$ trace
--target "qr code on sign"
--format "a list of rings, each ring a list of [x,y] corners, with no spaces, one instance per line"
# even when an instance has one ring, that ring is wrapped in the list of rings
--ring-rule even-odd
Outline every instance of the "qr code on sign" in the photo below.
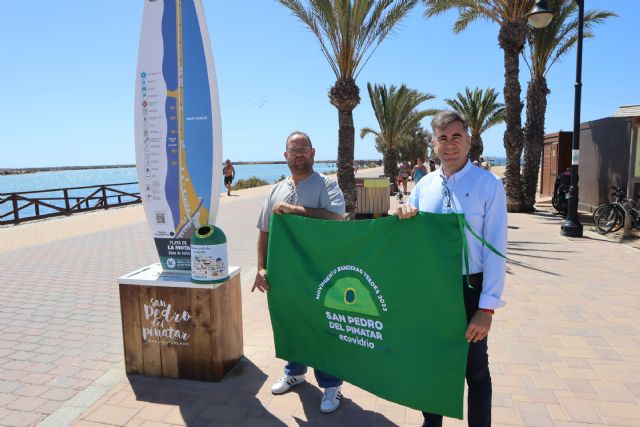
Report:
[[[155,220],[156,224],[165,224],[166,221],[165,216],[165,212],[155,212]]]

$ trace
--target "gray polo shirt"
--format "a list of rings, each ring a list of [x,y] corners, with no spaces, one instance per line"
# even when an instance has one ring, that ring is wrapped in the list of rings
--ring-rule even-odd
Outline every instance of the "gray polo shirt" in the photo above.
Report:
[[[345,204],[343,195],[335,179],[325,176],[314,171],[311,175],[294,186],[292,179],[289,177],[273,186],[266,199],[261,210],[257,226],[262,231],[269,232],[269,221],[274,206],[279,202],[283,202],[307,208],[322,208],[342,216],[345,214]]]

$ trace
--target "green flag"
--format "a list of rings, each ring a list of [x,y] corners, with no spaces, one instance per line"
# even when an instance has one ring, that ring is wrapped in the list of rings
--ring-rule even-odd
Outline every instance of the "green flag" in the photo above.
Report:
[[[351,221],[324,221],[289,215],[271,215],[267,270],[270,289],[268,299],[277,357],[304,364],[324,371],[384,398],[416,409],[461,419],[468,344],[464,336],[467,326],[462,291],[463,215],[419,213],[415,218],[401,221],[395,216],[373,220]]]

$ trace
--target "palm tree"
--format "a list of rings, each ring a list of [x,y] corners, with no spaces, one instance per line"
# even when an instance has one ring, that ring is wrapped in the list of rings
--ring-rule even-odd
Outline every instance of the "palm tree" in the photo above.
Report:
[[[436,97],[435,96],[408,88],[404,84],[397,88],[393,85],[388,88],[384,85],[372,85],[368,82],[367,87],[372,105],[380,130],[376,131],[368,127],[362,128],[360,134],[361,138],[372,133],[376,138],[376,148],[383,154],[384,174],[389,177],[395,191],[397,191],[396,185],[398,172],[398,149],[401,143],[405,140],[424,117],[435,114],[437,110],[430,109],[426,110],[416,110],[422,103]]]
[[[504,145],[507,158],[506,171],[506,177],[507,209],[511,212],[520,211],[522,198],[520,167],[520,159],[523,147],[523,136],[521,115],[523,106],[520,95],[522,90],[519,81],[519,54],[523,50],[526,39],[527,27],[527,16],[534,4],[534,0],[423,0],[426,6],[425,16],[430,17],[438,15],[455,8],[460,12],[452,30],[456,33],[461,32],[472,22],[478,19],[486,19],[494,22],[500,26],[498,41],[504,55],[505,80],[504,84],[505,118],[506,128],[504,136]]]
[[[526,63],[531,73],[531,79],[528,83],[526,117],[524,136],[523,202],[522,211],[533,211],[540,165],[544,141],[545,116],[547,104],[547,96],[550,92],[546,80],[546,76],[552,66],[572,49],[577,41],[578,22],[577,13],[577,6],[574,0],[549,0],[549,5],[555,16],[548,26],[540,29],[529,28],[527,37],[529,46],[529,59],[523,55]],[[593,10],[585,13],[584,20],[585,28],[584,37],[593,37],[591,29],[595,25],[602,23],[605,19],[617,15],[607,11]]]
[[[484,90],[476,87],[473,92],[467,87],[465,90],[465,94],[457,93],[456,99],[445,99],[446,103],[457,112],[463,114],[467,118],[471,132],[471,147],[469,153],[469,158],[473,161],[478,161],[483,151],[483,142],[481,136],[482,133],[493,126],[504,121],[504,104],[497,102],[499,93],[492,88]]]
[[[344,194],[347,212],[354,213],[356,205],[355,176],[353,167],[355,134],[352,111],[360,102],[359,89],[355,81],[358,75],[375,50],[394,28],[416,4],[418,0],[306,0],[307,8],[302,4],[302,0],[277,0],[310,29],[319,42],[321,51],[327,60],[337,80],[328,93],[331,104],[337,108],[339,125],[338,140],[338,182]]]

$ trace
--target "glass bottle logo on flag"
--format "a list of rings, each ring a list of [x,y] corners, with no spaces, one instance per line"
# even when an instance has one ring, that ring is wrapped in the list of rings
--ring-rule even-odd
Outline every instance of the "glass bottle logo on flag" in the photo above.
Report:
[[[382,331],[384,327],[383,322],[379,320],[380,312],[389,310],[379,289],[369,274],[361,268],[350,265],[343,265],[332,270],[319,285],[316,294],[316,300],[321,301],[325,309],[325,315],[328,321],[327,326],[327,333],[348,344],[353,344],[372,349],[382,349],[381,344],[383,340]]]

